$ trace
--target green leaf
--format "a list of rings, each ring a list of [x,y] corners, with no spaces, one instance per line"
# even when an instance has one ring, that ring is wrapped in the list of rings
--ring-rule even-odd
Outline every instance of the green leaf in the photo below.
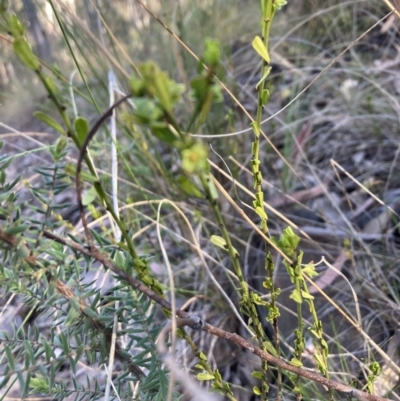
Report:
[[[212,235],[210,238],[211,241],[214,245],[227,251],[229,250],[228,246],[224,238],[221,237],[216,235]],[[235,251],[236,256],[240,256],[239,255],[238,251],[234,248],[232,246],[234,253]]]
[[[373,375],[379,375],[381,371],[381,368],[378,362],[372,362],[369,366],[369,368],[371,371]]]
[[[190,196],[193,196],[197,198],[204,198],[203,194],[194,183],[185,176],[181,175],[177,177],[177,182],[181,190],[186,194]]]
[[[298,289],[294,289],[292,293],[289,298],[292,299],[297,303],[301,304],[302,303],[302,299],[300,291]]]
[[[308,299],[310,300],[314,299],[314,296],[313,296],[307,292],[303,290],[301,290],[301,292],[302,298],[308,300]]]
[[[200,102],[201,101],[205,98],[207,94],[209,89],[210,83],[209,79],[205,76],[203,75],[199,75],[190,80],[190,86],[192,90],[190,94],[191,97],[196,100]]]
[[[287,4],[287,1],[285,0],[275,0],[273,4],[273,7],[278,10],[282,8],[283,6]]]
[[[253,389],[253,393],[257,395],[261,395],[261,390],[256,386],[254,386]]]
[[[251,373],[252,376],[257,379],[263,380],[264,376],[265,376],[263,372],[259,371],[255,371]]]
[[[178,99],[180,99],[181,95],[185,89],[183,85],[177,83],[170,79],[165,72],[161,71],[155,63],[151,62],[141,65],[140,69],[143,76],[143,80],[146,91],[147,90],[157,99],[164,110],[171,112],[174,105]]]
[[[14,358],[10,348],[8,348],[10,347],[6,345],[5,344],[4,349],[6,353],[7,359],[9,365],[12,370],[15,370]]]
[[[74,122],[75,130],[79,141],[79,145],[82,146],[84,142],[89,131],[89,124],[87,120],[85,118],[81,117],[77,117]]]
[[[74,179],[75,179],[76,173],[76,165],[72,163],[67,163],[65,166],[64,170],[67,175]],[[87,172],[83,171],[81,171],[81,177],[83,181],[87,182],[94,183],[98,181],[98,178]]]
[[[300,237],[296,235],[291,227],[288,227],[284,229],[284,230],[279,241],[279,245],[282,250],[290,257],[295,252],[300,241]]]
[[[49,126],[60,133],[64,135],[65,135],[65,132],[61,125],[57,123],[54,119],[42,112],[38,111],[33,114],[37,119],[38,119],[44,122]]]
[[[270,97],[270,93],[268,89],[264,89],[262,92],[261,98],[261,102],[264,107],[268,102]]]
[[[205,50],[203,56],[204,63],[210,68],[214,69],[219,63],[220,62],[221,54],[220,46],[218,41],[214,39],[206,39],[205,44]]]
[[[259,206],[257,206],[256,208],[255,206],[255,211],[261,219],[266,220],[268,220],[268,217],[263,207]]]
[[[255,87],[257,90],[258,88],[267,78],[269,76],[272,69],[271,67],[268,67],[264,73],[264,74],[261,78],[257,83]]]
[[[79,299],[77,297],[73,297],[69,299],[69,302],[72,307],[71,309],[73,309],[77,311],[80,311],[80,306]]]
[[[21,22],[15,14],[10,15],[8,30],[9,29],[14,37],[20,37],[24,35],[26,30],[25,24],[21,23]]]
[[[84,206],[88,206],[88,205],[93,203],[96,198],[98,197],[97,192],[94,186],[93,186],[87,191],[86,191],[82,198],[82,203]]]
[[[268,64],[270,63],[270,59],[267,48],[262,40],[259,36],[257,36],[253,39],[252,44],[252,46],[256,51],[267,63]]]
[[[315,353],[314,356],[314,358],[317,363],[318,368],[323,375],[326,370],[326,366],[325,362],[323,358],[319,353]]]
[[[199,352],[198,356],[200,360],[207,361],[207,357],[206,356],[203,352]]]
[[[30,393],[47,393],[49,390],[49,384],[48,379],[38,374],[36,378],[31,378],[30,381],[29,386],[33,389]]]
[[[151,123],[150,126],[152,130],[152,133],[159,139],[167,143],[168,144],[173,146],[176,141],[177,138],[173,131],[167,127],[165,123],[161,123],[157,124]]]
[[[22,233],[28,229],[30,227],[27,225],[22,225],[18,226],[10,227],[4,230],[6,234],[9,234],[14,235]]]
[[[133,113],[134,117],[135,117],[136,123],[143,124],[148,124],[154,121],[158,120],[163,116],[163,112],[161,108],[152,100],[147,98],[139,98],[134,100],[134,102],[136,107]]]
[[[210,238],[211,242],[218,247],[223,249],[226,250],[228,249],[228,246],[224,238],[221,237],[216,235],[212,235]]]
[[[264,341],[263,344],[264,348],[271,354],[276,357],[278,357],[277,352],[275,348],[269,341]]]
[[[197,376],[197,380],[202,381],[212,380],[216,377],[214,375],[207,373],[198,373]]]
[[[303,366],[303,364],[300,360],[296,358],[292,358],[290,362],[290,363],[292,366],[301,367]]]
[[[206,179],[207,179],[207,183],[209,194],[212,202],[213,201],[217,201],[219,196],[218,197],[218,192],[214,182],[212,178],[208,175]]]
[[[29,68],[33,70],[38,70],[40,65],[31,48],[27,41],[24,38],[20,37],[16,39],[15,39],[13,43],[13,47],[15,52],[24,64]]]
[[[319,275],[318,274],[315,269],[315,267],[313,263],[308,263],[303,269],[303,273],[304,273],[311,278],[312,278]]]
[[[134,95],[139,97],[139,96],[143,95],[144,84],[142,80],[135,77],[132,77],[130,80],[130,84]]]
[[[260,133],[260,127],[257,123],[256,121],[255,121],[250,124],[257,139],[258,137],[259,139]]]
[[[99,316],[94,310],[87,306],[87,307],[84,308],[83,313],[88,317],[92,319],[98,319],[99,317]]]
[[[10,156],[12,157],[9,157],[5,160],[3,164],[0,165],[0,170],[4,170],[12,163],[15,158],[15,156]]]
[[[57,156],[61,155],[63,151],[64,151],[68,144],[68,141],[66,137],[65,136],[61,136],[57,141],[55,147],[55,152]]]

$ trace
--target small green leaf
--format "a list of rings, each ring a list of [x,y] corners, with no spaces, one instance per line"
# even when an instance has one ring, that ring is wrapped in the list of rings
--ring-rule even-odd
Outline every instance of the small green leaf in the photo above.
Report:
[[[0,184],[3,185],[4,185],[6,178],[6,172],[4,170],[0,170]]]
[[[60,154],[64,151],[68,144],[68,141],[66,137],[65,136],[61,136],[57,141],[55,147],[55,151],[57,155],[62,155]]]
[[[216,235],[212,235],[210,238],[211,242],[218,247],[223,249],[226,251],[230,250],[229,249],[227,244],[224,238],[221,237]],[[239,256],[239,254],[237,250],[233,247],[232,247],[234,251],[236,256]]]
[[[228,248],[228,246],[224,238],[221,237],[216,235],[212,235],[210,238],[211,242],[215,245],[225,250],[229,249]]]
[[[300,291],[298,289],[294,289],[292,293],[289,298],[292,299],[297,303],[301,304],[302,303],[302,299]]]
[[[212,380],[216,377],[214,375],[207,373],[198,373],[197,376],[197,380],[202,381]]]
[[[264,343],[263,341],[263,345],[266,350],[271,354],[277,357],[278,357],[277,352],[275,348],[269,341],[265,341]]]
[[[4,170],[12,163],[15,158],[15,156],[12,156],[5,159],[4,163],[0,165],[0,170]]]
[[[298,245],[300,241],[300,237],[296,235],[291,227],[288,227],[283,230],[283,232],[279,241],[279,245],[280,247],[289,257],[293,255],[296,250]]]
[[[315,353],[314,356],[314,358],[317,363],[318,368],[322,374],[324,374],[326,370],[326,367],[325,362],[323,358],[319,353]]]
[[[98,319],[99,317],[99,316],[94,310],[89,307],[85,307],[83,311],[85,315],[92,319]]]
[[[152,130],[152,133],[159,139],[168,144],[173,146],[176,141],[177,138],[173,131],[165,124],[165,123],[162,122],[158,123],[150,123],[150,126]]]
[[[7,360],[9,365],[12,370],[15,370],[14,357],[9,346],[5,345],[4,347],[5,353],[6,351]]]
[[[130,80],[130,84],[134,95],[139,97],[140,96],[143,94],[144,84],[142,80],[135,77],[132,77]]]
[[[318,274],[315,269],[315,267],[313,263],[309,263],[303,268],[303,272],[308,276],[311,278],[312,278],[319,275]]]
[[[183,85],[177,83],[169,78],[165,72],[161,71],[155,63],[151,62],[141,65],[140,69],[143,77],[144,88],[152,94],[158,101],[162,108],[168,112],[171,112],[174,105],[180,98],[185,89]]]
[[[94,200],[98,197],[96,189],[95,189],[93,185],[89,190],[85,192],[82,199],[82,203],[84,206],[88,206],[88,205],[93,203]]]
[[[211,68],[215,68],[219,63],[221,56],[221,52],[220,48],[219,43],[217,40],[213,39],[206,39],[205,44],[205,50],[203,56],[204,62],[207,66]]]
[[[207,361],[207,357],[206,356],[203,352],[199,352],[198,356],[200,360]]]
[[[259,55],[269,64],[270,63],[270,59],[267,48],[262,40],[259,36],[257,36],[253,39],[252,44],[253,47]]]
[[[56,84],[51,76],[47,76],[45,79],[47,85],[51,92],[56,95],[60,95],[60,91]]]
[[[64,135],[65,135],[65,132],[61,125],[57,123],[54,119],[42,112],[38,111],[33,114],[37,119],[38,119],[44,122],[49,126],[60,133]]]
[[[256,395],[261,395],[261,390],[256,386],[254,386],[253,389],[253,393]]]
[[[15,52],[24,64],[29,68],[35,71],[38,70],[40,65],[31,48],[27,41],[24,38],[20,37],[16,39],[15,39],[13,43],[13,47]]]
[[[210,177],[209,176],[208,182],[208,186],[209,194],[212,202],[218,200],[218,192],[214,182],[212,178]]]
[[[25,25],[21,22],[15,14],[12,14],[9,20],[9,24],[8,29],[11,31],[12,35],[12,36],[17,37],[23,36],[25,33],[26,29]]]
[[[259,371],[255,371],[251,373],[252,376],[257,379],[263,380],[264,376],[265,376],[263,372]]]
[[[31,378],[30,381],[29,386],[33,389],[31,393],[47,393],[49,390],[49,384],[48,379],[38,374],[36,378]]]
[[[186,176],[181,175],[177,177],[177,182],[180,188],[185,194],[199,198],[204,198],[203,194],[193,182],[189,180]]]
[[[262,92],[261,98],[261,102],[264,107],[268,102],[270,97],[270,93],[269,90],[265,89]]]
[[[69,302],[72,307],[71,309],[73,309],[77,311],[80,311],[80,306],[79,299],[77,297],[73,297],[69,299]]]
[[[372,362],[369,366],[369,368],[371,371],[373,375],[379,375],[381,371],[381,368],[378,362]]]
[[[261,78],[257,83],[255,87],[258,91],[258,88],[268,77],[269,76],[272,69],[271,67],[268,67],[264,73],[264,74]]]
[[[260,218],[264,220],[268,220],[268,217],[263,207],[259,206],[257,206],[256,208],[255,206],[255,211],[259,216]]]
[[[296,358],[292,358],[290,362],[290,363],[292,366],[301,367],[303,366],[303,364],[300,360]]]
[[[71,177],[75,178],[76,174],[76,165],[72,163],[67,163],[64,169],[65,173]],[[85,171],[81,171],[81,177],[83,181],[87,182],[94,183],[98,181],[98,178]]]
[[[79,141],[79,145],[82,146],[84,142],[89,131],[89,124],[87,120],[85,118],[81,117],[77,117],[74,122],[75,130]]]
[[[310,300],[314,299],[314,296],[313,296],[307,292],[303,290],[301,290],[301,292],[302,298],[308,300],[308,299]]]
[[[260,133],[260,127],[257,123],[256,121],[255,121],[250,124],[257,139],[258,137],[259,139]]]
[[[21,225],[19,226],[10,227],[4,230],[5,233],[7,234],[16,235],[14,234],[19,234],[25,231],[30,227],[26,225]]]
[[[279,10],[280,9],[285,5],[287,4],[287,1],[285,0],[275,0],[273,4],[274,7]]]

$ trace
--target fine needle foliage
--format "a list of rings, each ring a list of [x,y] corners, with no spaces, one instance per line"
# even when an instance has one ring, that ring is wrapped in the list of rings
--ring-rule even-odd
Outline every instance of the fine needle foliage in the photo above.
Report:
[[[117,399],[152,400],[226,399],[234,400],[349,399],[382,401],[397,393],[393,383],[382,388],[382,366],[398,378],[400,370],[386,343],[377,342],[365,325],[356,292],[329,253],[321,250],[320,258],[350,285],[356,311],[324,292],[327,282],[313,282],[319,275],[318,266],[301,246],[312,244],[316,253],[322,246],[289,219],[284,217],[285,228],[277,230],[270,222],[270,214],[281,214],[267,203],[266,172],[273,168],[272,157],[281,162],[281,184],[286,190],[296,178],[305,185],[295,166],[300,153],[312,178],[317,176],[305,152],[311,137],[307,127],[292,142],[288,127],[282,146],[275,146],[266,132],[264,121],[276,85],[271,30],[286,6],[285,0],[261,0],[256,13],[259,28],[248,42],[258,69],[253,86],[255,105],[252,115],[229,88],[229,68],[225,49],[217,39],[202,38],[200,57],[186,43],[192,33],[187,31],[180,16],[187,5],[177,3],[174,19],[163,21],[151,7],[164,2],[135,2],[140,6],[142,30],[153,20],[161,31],[158,46],[170,48],[177,68],[169,73],[157,51],[153,60],[133,61],[118,39],[118,25],[112,30],[98,4],[92,4],[101,40],[61,1],[47,2],[59,30],[63,49],[81,81],[79,85],[58,66],[41,61],[30,40],[25,23],[6,0],[0,0],[1,30],[18,62],[45,93],[47,99],[33,114],[52,134],[51,140],[39,147],[12,155],[0,153],[0,281],[2,300],[0,343],[0,399],[43,398],[75,400]],[[240,108],[247,118],[246,128],[253,137],[232,141],[229,135],[218,137],[215,150],[205,139],[210,135],[234,130]],[[349,342],[340,340],[343,321],[366,346],[361,354],[348,352]],[[16,172],[19,161],[37,152],[40,164],[31,168],[29,179]],[[332,159],[338,182],[359,181]],[[209,5],[192,6],[199,25],[208,18],[207,7],[216,7],[212,1]],[[342,258],[354,262],[356,244],[344,241]],[[238,370],[245,369],[245,382],[232,375],[226,366],[234,359]],[[388,290],[385,282],[378,288],[386,288],[392,306],[398,301],[398,287]],[[248,160],[243,166],[233,156],[228,163],[223,158],[236,152]],[[258,240],[244,242],[244,224]],[[253,263],[262,266],[249,273],[249,252],[254,254]],[[389,208],[393,226],[397,226],[397,209]],[[289,283],[281,284],[282,265]],[[19,321],[15,318],[18,308],[24,310]],[[360,186],[372,196],[365,180]],[[291,65],[296,75],[304,74]],[[350,367],[354,362],[361,373]],[[288,335],[287,320],[292,321]]]

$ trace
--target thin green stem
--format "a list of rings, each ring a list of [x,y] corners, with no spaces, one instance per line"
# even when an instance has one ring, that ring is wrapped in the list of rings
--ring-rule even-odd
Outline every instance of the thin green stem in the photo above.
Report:
[[[261,230],[268,235],[267,219],[267,215],[264,208],[262,184],[263,179],[259,167],[261,163],[259,156],[260,144],[260,134],[263,109],[269,98],[269,93],[265,86],[266,80],[269,74],[270,69],[267,60],[263,59],[261,71],[261,79],[257,87],[258,95],[256,118],[253,127],[255,138],[252,144],[252,160],[251,160],[256,201],[252,202],[257,213],[261,218]],[[268,279],[268,286],[271,293],[271,297],[269,318],[272,322],[274,333],[275,348],[278,355],[280,355],[279,333],[277,318],[279,314],[276,303],[277,294],[273,280],[274,266],[271,260],[268,244],[266,244],[266,250],[265,267],[267,271]],[[274,14],[273,0],[261,0],[262,20],[262,39],[268,55],[269,52],[269,43],[270,29]],[[277,400],[280,400],[282,389],[282,373],[280,368],[278,368],[278,379],[277,377],[278,391]],[[263,390],[261,399],[265,399],[266,394]]]

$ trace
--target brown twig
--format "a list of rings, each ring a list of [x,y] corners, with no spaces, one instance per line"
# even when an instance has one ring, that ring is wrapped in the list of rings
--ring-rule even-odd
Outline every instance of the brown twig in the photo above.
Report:
[[[237,334],[228,332],[202,321],[194,321],[193,315],[181,310],[177,310],[176,314],[181,319],[179,325],[193,327],[200,324],[202,330],[218,337],[234,343],[244,348],[263,359],[276,366],[307,379],[323,385],[361,401],[390,401],[389,399],[361,391],[344,384],[328,379],[306,369],[293,366],[282,359],[275,357],[256,346]],[[100,262],[126,282],[134,287],[156,302],[164,308],[171,310],[171,304],[165,299],[150,289],[138,280],[132,277],[120,268],[104,255],[96,248],[91,249],[85,246],[47,231],[43,232],[44,237],[48,238],[90,257]],[[11,234],[6,234],[0,226],[0,240],[13,247],[23,245],[19,239]],[[59,291],[68,291],[65,285],[61,286],[62,282],[57,282],[59,286]],[[29,262],[32,263],[34,259],[25,259]],[[65,294],[66,298],[74,293]],[[28,254],[27,257],[32,258],[32,255]]]
[[[112,116],[113,110],[133,95],[130,93],[121,98],[107,109],[97,120],[87,135],[81,147],[76,169],[76,182],[77,198],[79,207],[80,215],[86,236],[89,243],[90,247],[94,249],[93,240],[89,229],[87,223],[82,200],[82,182],[81,177],[82,163],[87,150],[89,144],[92,139],[100,127],[106,119]]]
[[[78,303],[80,312],[91,320],[92,327],[96,330],[101,331],[105,334],[107,344],[111,344],[111,330],[106,328],[105,324],[103,322],[88,315],[86,311],[88,307],[82,298],[77,297],[70,287],[58,279],[55,282],[55,287],[58,293],[67,300],[75,299]],[[18,249],[21,255],[28,264],[35,267],[37,260],[36,255],[34,255],[25,243],[23,238],[7,233],[0,226],[0,241],[7,244],[14,249]],[[143,379],[145,376],[142,370],[138,366],[133,363],[131,359],[126,357],[126,356],[118,343],[116,345],[116,356],[122,363],[126,362],[128,366],[129,371],[139,380]],[[50,234],[47,231],[46,234]]]
[[[263,359],[276,366],[305,378],[333,389],[361,401],[389,401],[389,399],[361,391],[344,384],[328,379],[308,370],[291,365],[282,359],[276,357],[262,350],[242,337],[235,333],[231,333],[218,328],[203,321],[201,329],[211,334],[234,343],[244,348]],[[91,250],[84,246],[75,242],[45,231],[44,236],[60,243],[95,259],[100,262],[128,283],[143,293],[166,309],[171,310],[171,306],[169,302],[147,287],[142,283],[129,275],[117,266],[97,249]],[[193,323],[193,315],[178,309],[176,313],[179,318],[188,320],[181,320],[182,324],[192,327]]]

